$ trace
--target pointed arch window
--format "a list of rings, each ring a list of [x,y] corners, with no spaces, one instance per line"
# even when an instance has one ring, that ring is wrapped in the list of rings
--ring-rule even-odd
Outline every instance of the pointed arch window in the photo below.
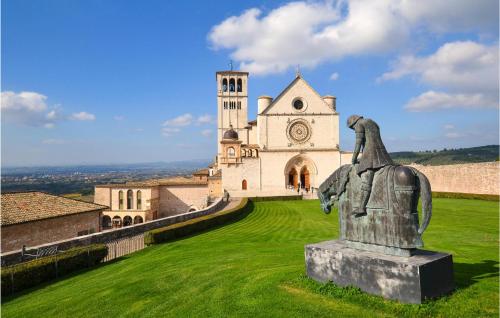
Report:
[[[132,190],[128,190],[127,193],[127,209],[132,209],[133,201],[133,192]]]
[[[136,195],[137,199],[137,210],[141,210],[142,208],[142,192],[139,190],[138,190]]]
[[[239,79],[237,81],[237,92],[242,92],[242,81],[243,80]]]
[[[226,78],[225,77],[222,81],[222,90],[223,92],[227,92],[228,86],[228,82]]]
[[[235,92],[235,79],[233,78],[232,77],[229,81],[229,92]]]

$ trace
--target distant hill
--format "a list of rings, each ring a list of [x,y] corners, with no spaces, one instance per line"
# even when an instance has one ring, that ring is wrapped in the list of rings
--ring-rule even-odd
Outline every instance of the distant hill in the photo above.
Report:
[[[424,165],[444,165],[451,164],[470,163],[499,161],[499,145],[489,145],[480,147],[453,149],[449,149],[415,152],[396,152],[390,153],[392,159],[399,164],[409,164],[414,163]]]

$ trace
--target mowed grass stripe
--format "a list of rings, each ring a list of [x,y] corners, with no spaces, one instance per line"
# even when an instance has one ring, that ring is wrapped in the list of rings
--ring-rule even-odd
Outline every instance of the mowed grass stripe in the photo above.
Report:
[[[408,316],[477,317],[498,317],[498,202],[449,199],[434,199],[434,215],[424,239],[427,249],[454,252],[456,278],[459,290],[451,296],[420,306],[405,305],[360,293],[340,292],[328,285],[323,286],[304,277],[304,244],[335,238],[338,234],[338,215],[334,210],[331,215],[322,214],[318,201],[282,201],[254,203],[253,211],[239,221],[179,240],[151,247],[95,269],[78,274],[3,301],[2,310],[3,317],[193,317],[354,317],[365,316],[398,317]]]

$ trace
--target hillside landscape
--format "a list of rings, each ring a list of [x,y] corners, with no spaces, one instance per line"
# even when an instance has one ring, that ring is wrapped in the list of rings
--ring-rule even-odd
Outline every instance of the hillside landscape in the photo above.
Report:
[[[401,152],[396,152],[390,153],[391,158],[396,162],[400,164],[409,164],[414,163],[424,165],[442,165],[468,163],[490,162],[499,160],[499,145],[488,145],[478,147],[454,149],[448,149],[428,151],[413,152],[409,151]]]

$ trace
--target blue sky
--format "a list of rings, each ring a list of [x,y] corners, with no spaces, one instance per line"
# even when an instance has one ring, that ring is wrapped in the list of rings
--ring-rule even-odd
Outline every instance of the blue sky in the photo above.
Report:
[[[296,65],[300,63],[303,76],[320,94],[337,95],[337,109],[341,116],[341,148],[351,151],[354,140],[352,132],[343,126],[347,117],[354,113],[375,119],[382,127],[382,135],[389,151],[437,149],[498,144],[498,1],[372,1],[364,0],[291,2],[269,1],[210,2],[206,1],[65,1],[3,0],[2,6],[2,166],[147,162],[213,158],[216,151],[215,125],[216,107],[215,71],[227,69],[229,60],[234,60],[235,68],[250,71],[249,120],[256,118],[256,98],[260,95],[276,96],[294,79]]]

